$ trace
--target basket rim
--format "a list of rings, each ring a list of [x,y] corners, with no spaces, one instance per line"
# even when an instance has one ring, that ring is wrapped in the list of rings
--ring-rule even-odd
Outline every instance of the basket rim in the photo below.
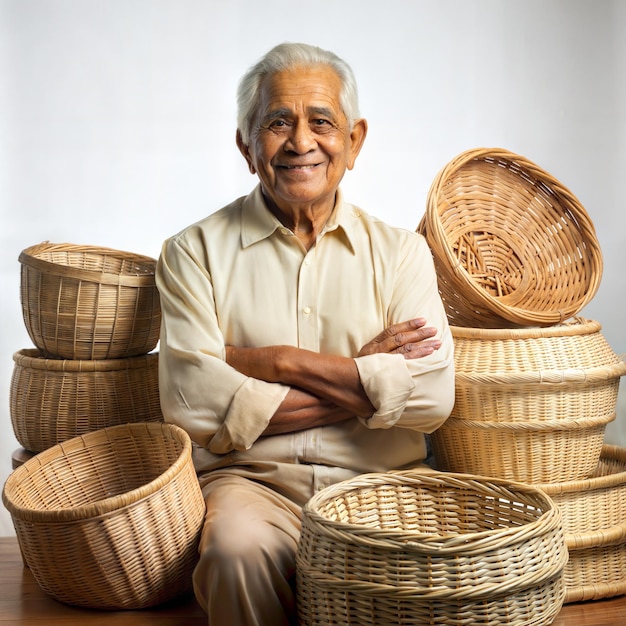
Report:
[[[13,360],[16,366],[32,369],[59,372],[79,372],[83,373],[94,372],[120,371],[132,369],[143,368],[148,364],[158,360],[159,352],[155,351],[135,356],[112,359],[76,360],[55,358],[44,355],[36,348],[27,348],[16,351],[13,355]]]
[[[547,326],[531,326],[512,328],[490,328],[449,325],[453,337],[463,339],[506,340],[517,340],[543,338],[585,335],[600,332],[603,328],[599,321],[579,316],[572,316],[558,324]]]
[[[561,512],[551,498],[533,485],[516,481],[470,474],[432,470],[394,470],[389,472],[364,474],[334,484],[319,491],[303,506],[303,516],[314,523],[350,533],[350,542],[357,545],[389,547],[389,543],[394,543],[401,549],[413,548],[434,555],[458,554],[459,545],[464,548],[463,555],[479,554],[493,549],[494,544],[503,540],[518,541],[535,534],[538,529],[550,530],[561,526]],[[346,488],[353,491],[376,484],[384,484],[390,481],[398,483],[442,485],[466,488],[470,486],[480,492],[502,497],[503,493],[510,494],[511,502],[516,497],[511,490],[517,491],[517,498],[531,496],[545,507],[538,518],[522,526],[460,534],[437,535],[390,529],[383,530],[346,522],[336,522],[320,514],[315,507],[331,499],[338,493],[345,493]],[[468,549],[467,542],[472,540],[472,548]]]
[[[34,456],[12,472],[3,487],[2,496],[3,503],[9,512],[19,518],[30,522],[55,523],[79,522],[109,516],[129,506],[139,503],[160,490],[184,470],[185,466],[191,459],[192,444],[189,435],[181,428],[175,424],[159,422],[137,422],[111,426],[78,436],[56,445]],[[62,457],[65,453],[65,449],[78,445],[87,448],[91,439],[107,434],[115,434],[124,431],[130,434],[151,431],[169,432],[172,437],[178,439],[183,445],[181,452],[176,460],[162,473],[149,482],[129,491],[94,502],[70,508],[58,509],[30,509],[18,505],[11,499],[11,489],[26,476],[37,472],[44,464],[50,460]]]
[[[439,427],[443,430],[447,427],[460,430],[465,430],[475,429],[496,431],[497,430],[504,430],[528,432],[539,431],[571,431],[605,425],[616,419],[616,413],[614,412],[604,416],[600,416],[589,418],[567,418],[547,420],[519,421],[512,422],[496,421],[479,421],[453,417],[451,416]]]
[[[475,373],[455,372],[456,383],[471,385],[490,386],[542,385],[547,384],[552,385],[574,383],[589,383],[606,382],[612,379],[621,377],[626,374],[626,361],[621,361],[613,364],[586,368],[549,369],[532,371],[524,370],[505,372]]]
[[[625,521],[609,528],[586,532],[568,533],[564,533],[565,540],[568,550],[572,551],[598,547],[605,547],[615,545],[619,545],[626,542],[626,519]]]
[[[18,261],[23,265],[43,272],[48,274],[103,284],[132,287],[155,286],[156,259],[148,256],[101,246],[84,245],[65,243],[53,243],[46,241],[26,248],[18,255]],[[43,250],[64,250],[75,252],[84,252],[101,253],[121,259],[134,259],[147,265],[151,265],[155,268],[150,272],[135,274],[119,274],[83,269],[51,262],[35,255]]]

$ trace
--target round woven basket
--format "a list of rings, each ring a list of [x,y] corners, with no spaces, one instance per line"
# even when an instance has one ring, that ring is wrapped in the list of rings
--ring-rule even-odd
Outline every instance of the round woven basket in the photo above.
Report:
[[[368,474],[328,487],[317,494],[304,506],[302,532],[297,553],[297,597],[300,623],[304,626],[339,624],[379,625],[448,624],[550,624],[565,600],[562,574],[567,558],[559,510],[545,493],[527,485],[463,475],[404,471],[384,474]]]
[[[140,355],[152,351],[158,343],[161,316],[159,295],[155,283],[156,260],[128,252],[99,247],[69,244],[54,244],[45,242],[25,249],[19,256],[21,267],[21,297],[23,316],[27,331],[35,346],[48,356],[74,360],[113,359]]]
[[[450,417],[431,437],[437,469],[492,476],[532,483],[572,481],[585,478],[593,472],[599,460],[607,424],[615,419],[620,377],[626,373],[626,363],[613,352],[603,336],[599,322],[577,317],[555,326],[511,329],[451,328],[455,346],[455,403]]]
[[[561,511],[565,541],[569,551],[569,560],[564,570],[567,603],[601,599],[626,593],[626,448],[606,444],[602,449],[599,465],[591,476],[584,480],[553,484],[535,485],[549,495]]]
[[[459,326],[492,327],[542,326],[556,324],[578,313],[594,296],[599,286],[603,268],[602,255],[593,225],[577,198],[555,178],[524,157],[499,148],[478,148],[461,153],[440,170],[429,189],[426,211],[417,230],[425,236],[433,252],[440,292],[451,324]]]
[[[124,423],[162,421],[158,383],[158,353],[120,359],[84,360],[63,360],[41,357],[36,349],[24,349],[13,354],[14,366],[10,387],[10,416],[16,440],[29,451],[39,452],[73,437],[106,427]]]
[[[41,588],[58,600],[73,605],[102,609],[136,609],[155,605],[173,598],[190,589],[192,572],[197,560],[197,548],[205,511],[205,505],[191,459],[192,441],[182,429],[171,424],[140,423],[114,426],[74,438],[38,454],[16,469],[9,477],[3,489],[3,503],[10,513],[24,558]]]
[[[476,420],[511,422],[527,422],[538,420],[603,418],[615,414],[620,377],[626,374],[626,363],[614,353],[601,332],[601,325],[596,321],[576,317],[556,326],[518,329],[490,329],[459,327],[451,327],[455,348],[455,404],[451,416]]]

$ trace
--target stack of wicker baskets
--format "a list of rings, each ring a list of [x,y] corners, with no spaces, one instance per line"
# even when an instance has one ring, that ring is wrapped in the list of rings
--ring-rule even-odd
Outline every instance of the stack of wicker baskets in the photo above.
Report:
[[[21,267],[21,299],[24,322],[36,349],[23,349],[13,354],[14,366],[10,389],[10,415],[16,438],[27,451],[37,453],[72,437],[120,423],[162,420],[158,391],[158,353],[152,351],[158,343],[160,324],[160,304],[154,276],[156,260],[139,255],[100,247],[43,243],[25,249],[19,256]]]
[[[626,592],[626,504],[620,494],[626,480],[623,451],[603,446],[606,426],[615,416],[620,377],[626,373],[626,363],[613,352],[602,335],[600,323],[576,316],[597,292],[602,272],[602,257],[593,226],[581,203],[558,181],[525,158],[501,149],[474,149],[461,154],[443,168],[431,185],[426,212],[418,227],[431,246],[439,281],[439,289],[450,321],[455,344],[456,402],[450,419],[431,436],[438,469],[503,478],[539,486],[558,501],[563,513],[566,542],[571,556],[565,569],[566,601],[599,598]]]
[[[162,602],[189,589],[205,507],[191,459],[191,438],[181,429],[163,422],[158,391],[158,353],[152,352],[158,343],[161,317],[159,296],[155,284],[156,260],[134,254],[98,247],[43,243],[26,249],[21,253],[21,299],[25,326],[36,348],[17,351],[10,391],[11,420],[17,439],[25,448],[13,457],[14,469],[3,489],[3,502],[11,514],[22,554],[41,588],[63,602],[96,608],[141,608]]]

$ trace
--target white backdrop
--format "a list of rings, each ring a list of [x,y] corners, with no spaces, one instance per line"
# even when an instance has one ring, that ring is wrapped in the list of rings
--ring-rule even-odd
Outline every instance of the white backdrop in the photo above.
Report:
[[[43,240],[100,245],[157,256],[163,239],[249,190],[254,182],[235,146],[235,88],[240,75],[267,49],[283,41],[302,41],[333,49],[353,65],[360,86],[362,114],[369,119],[370,133],[355,169],[343,184],[347,198],[392,223],[415,230],[424,210],[429,185],[439,169],[460,152],[480,146],[502,147],[528,157],[569,187],[585,206],[597,229],[606,265],[600,290],[583,314],[602,323],[605,336],[617,354],[626,353],[624,259],[626,224],[622,188],[626,162],[626,3],[615,0],[456,0],[321,0],[307,4],[264,0],[0,0],[0,475],[1,484],[9,474],[11,453],[17,448],[7,409],[13,352],[32,345],[23,325],[19,300],[19,251]],[[617,420],[608,428],[607,440],[626,446],[626,408],[622,389]],[[0,506],[0,536],[14,533],[8,513]]]

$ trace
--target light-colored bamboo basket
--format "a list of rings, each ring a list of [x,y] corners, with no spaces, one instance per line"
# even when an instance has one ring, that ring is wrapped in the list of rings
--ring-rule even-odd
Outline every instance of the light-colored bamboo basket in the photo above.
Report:
[[[156,605],[190,590],[192,572],[197,560],[198,543],[205,512],[205,505],[191,458],[192,445],[189,436],[177,426],[161,423],[137,423],[114,426],[74,438],[38,454],[11,473],[3,489],[3,502],[11,515],[20,547],[34,577],[43,590],[58,600],[73,605],[102,609],[135,609]]]
[[[120,359],[80,360],[64,360],[41,357],[36,349],[24,349],[13,354],[14,366],[10,387],[10,416],[16,440],[29,451],[39,452],[73,437],[106,427],[124,423],[162,421],[158,382],[158,352]]]
[[[156,261],[151,258],[128,252],[93,246],[45,242],[25,249],[19,256],[21,267],[21,299],[24,322],[29,335],[35,346],[48,356],[74,360],[115,359],[150,353],[158,344],[161,314],[159,296],[155,282]]]
[[[455,403],[451,416],[463,419],[509,422],[530,422],[534,420],[601,418],[615,413],[620,377],[626,374],[626,363],[614,353],[601,332],[601,326],[597,321],[576,317],[556,326],[515,329],[490,329],[459,327],[451,327],[455,350]]]
[[[336,624],[382,625],[444,624],[458,626],[469,624],[499,625],[504,623],[541,625],[551,623],[564,602],[562,572],[567,559],[560,512],[546,494],[530,486],[472,476],[404,471],[381,474],[368,474],[328,487],[314,496],[304,507],[302,531],[297,553],[297,601],[301,626]]]
[[[491,329],[451,327],[455,348],[455,403],[450,417],[431,437],[436,466],[441,470],[479,474],[532,483],[570,481],[585,478],[593,472],[599,460],[607,424],[615,418],[620,379],[626,372],[626,363],[613,352],[603,336],[599,322],[577,317],[555,326],[511,329]]]
[[[605,444],[596,471],[588,479],[556,484],[535,485],[549,495],[561,511],[565,541],[569,551],[569,560],[564,570],[567,603],[581,601],[596,600],[626,593],[626,448]]]
[[[432,250],[438,277],[439,288],[451,325],[474,327],[508,327],[553,325],[577,314],[594,296],[600,284],[603,267],[602,255],[593,224],[584,208],[575,196],[555,178],[524,157],[500,148],[477,148],[461,153],[442,168],[435,178],[428,193],[427,208],[416,230],[425,236]]]

